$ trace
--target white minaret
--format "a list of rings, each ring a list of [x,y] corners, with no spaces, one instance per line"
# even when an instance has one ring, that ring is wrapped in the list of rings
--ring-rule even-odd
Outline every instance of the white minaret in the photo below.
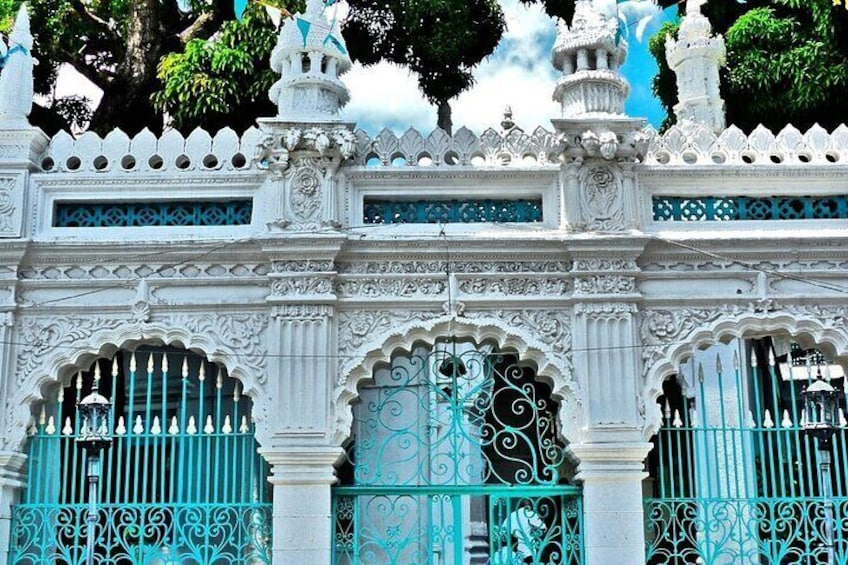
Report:
[[[30,24],[26,4],[22,4],[18,12],[7,46],[0,41],[0,49],[5,50],[6,62],[0,74],[0,129],[10,130],[31,128],[27,118],[31,112],[34,92],[33,79],[33,69],[35,62],[31,52],[33,45],[33,37],[30,32]]]
[[[679,125],[685,129],[699,126],[704,126],[719,134],[725,127],[724,102],[720,95],[719,84],[719,68],[725,64],[726,51],[723,36],[713,36],[711,26],[708,20],[699,10],[704,0],[687,0],[686,13],[679,29],[677,42],[668,35],[666,42],[666,55],[669,66],[677,76],[678,97],[679,101],[674,110]]]
[[[552,52],[553,66],[562,73],[554,92],[553,99],[561,104],[563,118],[599,118],[620,117],[624,116],[624,103],[630,89],[629,85],[619,72],[619,68],[626,58],[627,45],[618,32],[618,22],[615,17],[602,13],[591,0],[577,0],[571,28],[560,22],[557,39]]]
[[[306,14],[298,14],[284,23],[271,58],[271,68],[283,76],[270,89],[269,96],[278,106],[277,119],[283,121],[316,123],[338,121],[338,112],[349,100],[349,91],[338,78],[350,69],[351,61],[338,25],[326,17],[323,0],[308,0]]]

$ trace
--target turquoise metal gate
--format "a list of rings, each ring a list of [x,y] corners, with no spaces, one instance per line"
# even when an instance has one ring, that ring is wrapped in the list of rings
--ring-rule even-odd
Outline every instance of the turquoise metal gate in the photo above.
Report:
[[[360,401],[354,408],[353,438],[347,450],[347,462],[338,470],[343,485],[334,489],[335,565],[511,565],[516,564],[577,565],[582,563],[582,514],[580,489],[563,483],[568,471],[564,447],[556,432],[556,416],[548,385],[535,381],[535,372],[519,363],[516,355],[492,352],[492,347],[452,342],[434,347],[418,346],[412,353],[394,356],[391,366],[376,370],[373,383],[360,388]]]
[[[655,564],[848,565],[848,446],[843,411],[842,426],[833,437],[832,495],[824,493],[815,441],[803,434],[801,391],[815,379],[829,376],[838,388],[844,381],[840,367],[828,367],[818,352],[795,349],[795,358],[775,356],[770,340],[754,342],[750,371],[736,359],[732,365],[717,360],[715,372],[697,370],[694,389],[684,396],[678,383],[668,381],[660,402],[665,416],[649,464],[653,481],[653,495],[645,501],[647,564]]]
[[[20,503],[13,508],[10,559],[12,565],[79,565],[85,562],[87,497],[84,454],[74,441],[79,431],[76,406],[98,378],[101,393],[111,396],[113,403],[114,441],[102,456],[98,514],[95,524],[96,542],[95,563],[114,565],[217,565],[270,563],[271,509],[267,484],[268,465],[257,455],[248,397],[241,397],[238,382],[226,376],[223,369],[186,350],[158,349],[118,354],[112,363],[97,361],[89,372],[79,374],[69,387],[59,390],[57,402],[46,406],[30,429],[28,483]],[[137,359],[147,364],[137,371]]]

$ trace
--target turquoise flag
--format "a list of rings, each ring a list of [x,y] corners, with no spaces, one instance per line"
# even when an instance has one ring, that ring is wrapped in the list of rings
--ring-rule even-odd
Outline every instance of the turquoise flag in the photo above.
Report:
[[[303,37],[303,46],[306,47],[309,34],[312,24],[308,21],[298,17],[296,20],[297,25]]]
[[[246,10],[247,4],[247,0],[234,0],[234,8],[236,19],[239,21],[241,21]]]
[[[343,45],[336,37],[331,34],[328,34],[324,41],[325,46],[327,42],[331,42],[338,50],[341,54],[347,54],[346,50]]]

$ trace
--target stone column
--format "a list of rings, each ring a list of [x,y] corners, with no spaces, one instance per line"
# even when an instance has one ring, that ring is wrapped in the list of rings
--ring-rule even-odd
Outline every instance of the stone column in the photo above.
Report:
[[[291,565],[295,564],[330,565],[332,560],[333,538],[331,486],[336,482],[334,470],[336,462],[343,456],[343,449],[338,447],[322,448],[310,446],[304,447],[264,449],[259,450],[271,466],[272,474],[269,480],[273,485],[273,544],[272,565]]]
[[[580,461],[576,478],[582,483],[583,491],[584,543],[586,565],[643,565],[645,561],[645,546],[642,495],[642,481],[648,475],[644,470],[644,460],[651,448],[651,444],[640,441],[621,441],[614,442],[571,444],[568,452]],[[632,437],[638,436],[638,432],[634,430]]]
[[[27,457],[23,453],[11,451],[2,451],[0,455],[0,548],[4,548],[0,553],[0,565],[7,565],[9,557],[8,549],[11,545],[10,541],[11,529],[11,508],[18,500],[26,479],[25,470]]]

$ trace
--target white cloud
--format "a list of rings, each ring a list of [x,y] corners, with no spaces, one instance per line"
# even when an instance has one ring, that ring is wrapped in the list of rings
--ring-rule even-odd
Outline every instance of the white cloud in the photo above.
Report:
[[[508,28],[500,45],[493,55],[481,63],[475,71],[476,85],[452,101],[454,130],[464,125],[479,133],[488,127],[498,128],[506,105],[512,106],[515,121],[527,131],[539,125],[549,126],[550,119],[558,116],[558,108],[551,100],[556,78],[549,55],[555,34],[555,23],[537,4],[526,8],[516,0],[502,1]],[[380,64],[367,68],[356,65],[343,79],[350,89],[352,100],[345,111],[345,118],[372,132],[386,126],[400,134],[410,125],[425,133],[431,131],[436,125],[436,110],[423,99],[414,76],[399,67],[387,64]]]

